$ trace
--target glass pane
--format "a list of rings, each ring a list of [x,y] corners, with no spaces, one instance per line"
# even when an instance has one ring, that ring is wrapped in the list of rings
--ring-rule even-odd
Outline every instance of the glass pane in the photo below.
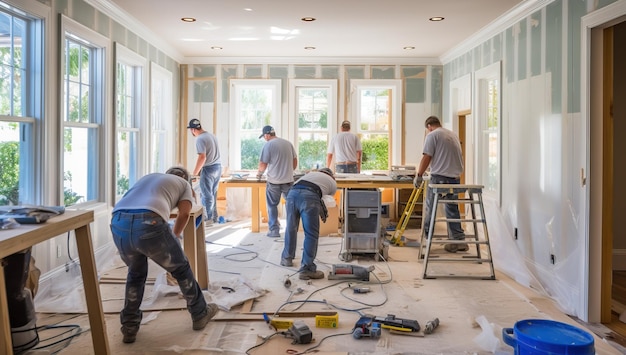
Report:
[[[166,131],[160,131],[154,130],[152,136],[152,172],[165,172],[168,168],[166,165],[167,161],[167,155],[163,152],[166,152],[167,146]]]
[[[257,169],[258,165],[261,148],[265,141],[259,138],[262,127],[271,123],[273,100],[273,90],[269,88],[243,88],[238,91],[239,95],[241,152],[241,169],[250,170]]]
[[[328,99],[329,89],[323,88],[298,88],[298,126],[299,130],[316,129],[328,129]]]
[[[137,143],[138,132],[123,131],[117,133],[117,153],[116,194],[119,196],[123,195],[135,182],[137,178],[137,168],[138,164],[137,157],[138,141]]]
[[[25,61],[23,57],[22,43],[24,42],[24,35],[25,21],[0,12],[0,36],[3,40],[0,46],[0,114],[6,115],[23,116],[24,94],[22,91],[24,81],[27,77],[24,65]]]
[[[19,197],[20,167],[20,136],[19,123],[13,122],[0,122],[0,205],[18,205],[22,202]]]
[[[70,127],[64,128],[64,203],[66,206],[91,200],[95,198],[98,185],[98,177],[96,173],[97,152],[98,146],[96,128]]]
[[[361,142],[363,150],[362,165],[361,170],[389,170],[389,138],[388,134],[362,134],[361,138]]]
[[[385,89],[367,89],[360,91],[361,97],[361,114],[359,131],[365,131],[376,132],[387,131],[389,127],[389,117],[390,113],[389,109],[390,103],[390,97],[389,90]]]
[[[328,142],[328,133],[316,133],[300,132],[298,135],[298,155],[299,169],[302,170],[318,169],[325,166],[326,162],[326,154]]]

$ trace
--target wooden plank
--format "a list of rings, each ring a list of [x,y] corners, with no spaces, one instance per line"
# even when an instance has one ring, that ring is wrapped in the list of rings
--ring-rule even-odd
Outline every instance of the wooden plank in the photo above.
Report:
[[[250,313],[251,310],[253,306],[255,299],[253,298],[254,299],[250,299],[244,302],[244,304],[242,305],[240,313]]]

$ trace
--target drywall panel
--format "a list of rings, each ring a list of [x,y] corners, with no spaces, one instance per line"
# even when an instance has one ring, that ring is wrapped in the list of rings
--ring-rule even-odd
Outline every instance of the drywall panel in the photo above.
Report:
[[[516,56],[517,60],[517,80],[522,80],[526,79],[527,75],[527,51],[528,44],[527,25],[527,20],[525,19],[516,24],[518,37],[517,40],[517,52]]]
[[[374,79],[395,79],[395,66],[373,66],[370,68],[371,72],[371,78]]]
[[[221,74],[222,102],[226,103],[230,101],[229,99],[230,91],[229,80],[232,79],[237,78],[237,65],[221,65]],[[230,116],[226,115],[225,118]]]
[[[328,66],[324,65],[322,66],[321,67],[321,78],[324,79],[339,79],[339,75],[340,73],[339,68],[341,67],[337,66]]]
[[[542,13],[541,11],[537,11],[531,15],[530,22],[530,68],[531,76],[535,76],[541,74],[542,70],[542,51],[543,45],[542,30],[543,26]]]
[[[209,64],[197,64],[192,66],[193,70],[191,74],[191,77],[200,78],[212,78],[216,76],[216,69],[215,65]]]
[[[294,68],[294,78],[299,79],[315,79],[316,77],[316,67],[312,65],[295,65]]]
[[[562,49],[563,33],[562,26],[563,22],[562,13],[562,1],[556,1],[546,6],[546,43],[545,47],[546,63],[546,72],[550,72],[552,77],[550,94],[552,98],[552,113],[558,113],[562,112],[561,104],[562,100],[562,78],[563,54]]]

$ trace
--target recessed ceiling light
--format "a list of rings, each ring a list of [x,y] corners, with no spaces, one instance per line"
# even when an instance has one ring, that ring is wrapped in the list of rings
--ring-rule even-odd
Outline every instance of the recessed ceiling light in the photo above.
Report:
[[[211,49],[216,50],[221,50],[224,48],[222,47],[216,46],[212,46]]]
[[[413,50],[416,48],[413,46],[406,46],[402,48],[405,50]]]
[[[181,18],[181,21],[186,22],[195,22],[196,20],[196,18],[188,17],[185,17]]]
[[[251,8],[245,8],[242,10],[250,12],[254,10]]]
[[[312,22],[316,20],[316,18],[310,17],[303,17],[301,20],[305,22]]]
[[[303,48],[306,50],[314,50],[317,48],[312,46],[311,46],[307,46]]]
[[[430,21],[437,22],[442,21],[446,18],[443,17],[438,16],[434,17],[429,18]]]

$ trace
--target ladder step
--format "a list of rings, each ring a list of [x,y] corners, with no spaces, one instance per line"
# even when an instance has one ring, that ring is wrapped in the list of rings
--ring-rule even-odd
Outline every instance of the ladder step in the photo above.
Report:
[[[460,241],[445,239],[446,240],[441,239],[437,240],[433,239],[431,243],[432,244],[473,244],[471,245],[479,244],[483,245],[489,244],[489,241],[483,240],[475,241],[477,240],[466,240]]]
[[[433,258],[428,261],[431,262],[460,262],[458,261],[477,263],[491,263],[492,259],[486,258],[479,259],[477,258],[470,258],[462,259],[462,260],[458,258],[451,258],[431,257]]]
[[[469,222],[486,223],[485,219],[462,219],[464,218],[456,219],[438,218],[434,221],[437,222]]]
[[[453,199],[455,200],[447,199],[438,199],[438,203],[454,203],[473,204],[480,204],[480,201],[478,201],[471,199]]]

